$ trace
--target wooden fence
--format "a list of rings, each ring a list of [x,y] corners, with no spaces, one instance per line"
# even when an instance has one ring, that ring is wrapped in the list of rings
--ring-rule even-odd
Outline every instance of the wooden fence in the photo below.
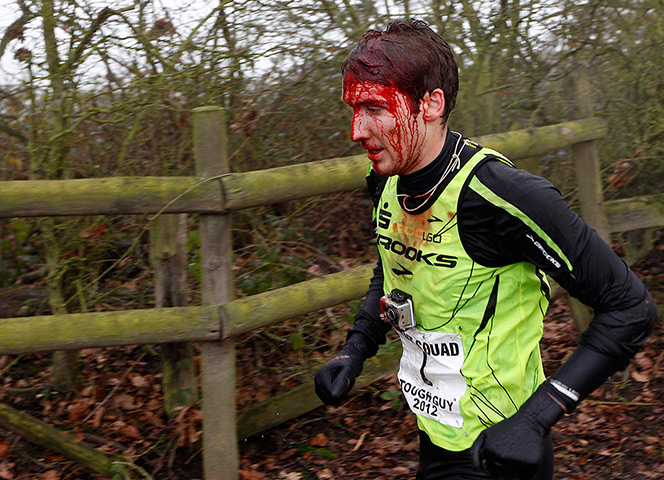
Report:
[[[363,297],[373,268],[368,265],[241,299],[232,299],[231,248],[229,213],[251,207],[363,187],[367,159],[364,155],[319,161],[246,173],[228,173],[223,109],[214,107],[201,107],[193,111],[194,149],[198,177],[124,177],[47,181],[7,181],[0,187],[0,218],[50,216],[187,213],[200,213],[202,292],[202,306],[197,306],[0,319],[0,355],[100,347],[177,342],[202,342],[201,373],[203,416],[203,467],[206,480],[230,480],[238,478],[238,439],[257,433],[321,405],[310,382],[236,414],[234,340],[238,335],[301,315]],[[599,170],[594,153],[593,141],[606,135],[606,124],[596,117],[549,126],[481,137],[475,140],[502,152],[515,161],[569,148],[580,163],[585,193],[581,198],[583,215],[603,234],[664,226],[664,197],[659,195],[602,203]],[[396,356],[380,355],[368,364],[357,386],[362,386],[394,370]],[[2,421],[11,428],[18,428],[25,417],[6,415]],[[57,449],[64,439],[47,447]],[[110,465],[98,470],[108,474]]]

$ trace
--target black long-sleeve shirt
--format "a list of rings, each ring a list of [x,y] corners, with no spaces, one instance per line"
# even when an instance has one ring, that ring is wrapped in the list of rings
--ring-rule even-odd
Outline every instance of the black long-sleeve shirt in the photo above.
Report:
[[[474,173],[481,183],[511,207],[505,208],[497,207],[468,186],[462,191],[458,206],[458,223],[461,240],[469,256],[480,265],[495,267],[523,261],[532,263],[552,278],[573,296],[594,309],[594,317],[589,327],[580,337],[580,344],[598,354],[612,364],[608,370],[623,369],[646,340],[657,317],[657,309],[645,286],[594,230],[575,214],[555,187],[546,180],[496,159],[483,162]],[[433,162],[411,174],[399,177],[399,192],[410,196],[401,198],[411,210],[423,201],[412,197],[430,190],[438,182],[450,161],[458,137],[448,131],[448,137],[440,154]],[[349,335],[362,332],[376,348],[384,341],[389,325],[379,319],[380,311],[379,299],[384,294],[382,265],[378,260],[363,307],[358,312],[354,326]],[[386,179],[373,171],[366,177],[370,193],[377,202]],[[414,212],[422,213],[442,194],[453,175],[449,175],[438,187],[434,195]],[[472,150],[461,155],[462,163],[471,157]],[[480,148],[471,144],[466,149]]]

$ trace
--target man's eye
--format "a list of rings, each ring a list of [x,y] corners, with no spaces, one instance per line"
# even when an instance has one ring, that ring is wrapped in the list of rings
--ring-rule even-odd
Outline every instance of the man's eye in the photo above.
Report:
[[[367,107],[367,111],[372,114],[377,114],[381,113],[383,109],[379,107]]]

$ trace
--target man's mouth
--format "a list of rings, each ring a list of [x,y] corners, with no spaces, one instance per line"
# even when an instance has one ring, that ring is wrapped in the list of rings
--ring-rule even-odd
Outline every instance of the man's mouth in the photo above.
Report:
[[[383,150],[383,148],[367,148],[365,147],[366,150],[369,158],[372,159],[382,152]]]

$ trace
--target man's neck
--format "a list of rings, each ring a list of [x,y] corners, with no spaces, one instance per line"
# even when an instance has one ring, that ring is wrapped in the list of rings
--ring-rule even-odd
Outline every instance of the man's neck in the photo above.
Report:
[[[431,160],[417,170],[409,174],[399,176],[399,191],[412,196],[421,194],[434,187],[442,175],[450,161],[454,151],[458,136],[450,133],[446,125],[444,135],[440,141],[438,149]]]

